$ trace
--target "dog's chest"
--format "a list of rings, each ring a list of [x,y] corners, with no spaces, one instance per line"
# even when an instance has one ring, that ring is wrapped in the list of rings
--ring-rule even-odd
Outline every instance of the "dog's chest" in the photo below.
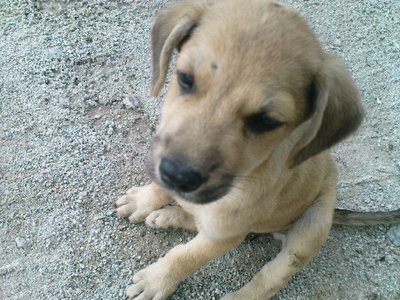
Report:
[[[240,201],[229,201],[229,199],[222,199],[217,202],[205,205],[198,205],[178,200],[178,203],[182,206],[184,210],[188,212],[194,216],[198,230],[215,239],[224,239],[232,237],[236,235],[253,231],[260,231],[260,221],[263,220],[262,224],[263,224],[262,232],[271,232],[277,229],[273,226],[275,222],[272,217],[273,213],[271,209],[267,209],[265,203],[259,203]]]

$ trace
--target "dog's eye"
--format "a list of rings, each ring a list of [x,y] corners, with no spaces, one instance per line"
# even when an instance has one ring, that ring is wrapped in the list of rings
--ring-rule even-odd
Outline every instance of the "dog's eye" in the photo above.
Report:
[[[180,87],[183,93],[193,93],[195,88],[194,77],[191,75],[190,74],[178,71],[177,73],[178,81]]]
[[[250,116],[246,118],[246,122],[245,120],[246,125],[249,129],[255,133],[261,133],[274,130],[275,129],[283,125],[283,122],[274,119],[267,116],[265,112],[261,112]]]

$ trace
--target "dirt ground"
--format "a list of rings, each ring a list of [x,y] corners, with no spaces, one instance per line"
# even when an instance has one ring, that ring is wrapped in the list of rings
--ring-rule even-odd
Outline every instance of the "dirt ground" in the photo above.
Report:
[[[172,2],[164,0],[78,1],[0,0],[0,299],[123,299],[132,274],[157,259],[175,245],[190,240],[194,235],[183,230],[157,231],[148,229],[142,224],[134,226],[114,215],[113,202],[131,186],[148,184],[144,168],[149,142],[156,126],[162,100],[149,97],[151,78],[149,36],[152,21],[159,10]],[[338,207],[365,211],[392,210],[400,207],[400,121],[400,1],[378,0],[353,1],[341,0],[290,0],[292,4],[308,19],[325,49],[336,54],[345,60],[361,92],[367,115],[362,127],[356,135],[333,150],[341,173],[338,191]],[[361,228],[335,226],[319,255],[292,280],[274,299],[400,299],[400,227],[380,225]],[[268,235],[251,235],[240,246],[196,272],[181,284],[171,299],[215,299],[244,285],[265,263],[277,254],[280,245]]]

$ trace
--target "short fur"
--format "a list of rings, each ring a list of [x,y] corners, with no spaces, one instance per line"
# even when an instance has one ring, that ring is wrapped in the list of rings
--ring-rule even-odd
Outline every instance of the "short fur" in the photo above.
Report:
[[[173,5],[160,13],[155,22],[152,33],[153,73],[153,95],[157,96],[165,81],[169,62],[174,49],[180,50],[162,112],[162,119],[153,142],[148,169],[153,182],[149,186],[133,188],[116,202],[118,215],[128,217],[133,224],[145,220],[148,227],[159,228],[174,227],[197,231],[198,235],[189,243],[175,247],[155,263],[133,276],[134,284],[128,288],[126,295],[137,300],[152,299],[166,299],[176,288],[180,282],[198,268],[241,243],[249,232],[271,232],[282,241],[282,249],[275,259],[264,266],[249,283],[237,291],[224,296],[223,300],[242,299],[268,299],[286,284],[295,272],[315,256],[325,241],[331,228],[336,199],[336,169],[328,149],[351,134],[360,125],[363,114],[358,92],[342,61],[334,56],[323,52],[318,42],[303,18],[288,6],[269,0],[223,0],[219,1],[193,0]],[[160,162],[166,156],[195,171],[206,180],[199,188],[190,192],[174,189],[160,176]],[[260,113],[265,114],[284,125],[266,132],[254,133],[245,121]],[[195,84],[191,93],[184,92],[177,79],[177,71],[193,75]],[[362,223],[363,216],[340,211],[335,218],[338,223]],[[370,224],[374,220],[399,222],[399,214],[389,215],[368,215]],[[174,197],[178,205],[168,205]]]

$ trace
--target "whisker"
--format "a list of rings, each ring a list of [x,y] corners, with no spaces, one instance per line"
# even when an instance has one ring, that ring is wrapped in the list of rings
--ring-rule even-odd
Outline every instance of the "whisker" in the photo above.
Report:
[[[236,176],[231,176],[228,178],[233,179],[237,179],[243,181],[247,181],[253,183],[261,184],[261,182],[259,178],[248,176],[244,176],[238,175]]]
[[[237,186],[236,185],[228,184],[227,186],[231,188],[237,189],[243,191],[245,191],[245,189]]]

